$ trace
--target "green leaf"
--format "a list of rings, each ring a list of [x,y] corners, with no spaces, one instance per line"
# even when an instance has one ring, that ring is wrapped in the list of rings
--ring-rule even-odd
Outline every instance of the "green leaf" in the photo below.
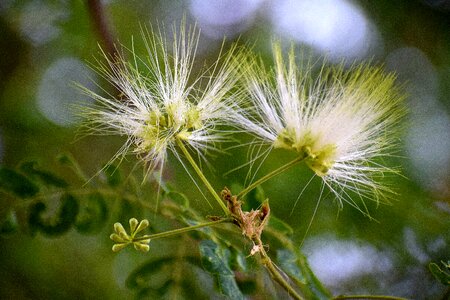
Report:
[[[8,168],[0,167],[0,188],[7,192],[8,192],[20,198],[24,198],[31,197],[35,195],[39,192],[39,187],[33,182],[24,176]]]
[[[290,236],[293,235],[294,231],[292,227],[283,221],[279,219],[272,215],[271,214],[268,224],[268,226],[275,230],[280,234],[286,235]]]
[[[74,163],[74,159],[72,155],[66,153],[58,155],[57,160],[60,164],[65,165],[72,166],[76,163]]]
[[[36,179],[40,181],[44,184],[57,187],[64,188],[68,186],[67,182],[61,178],[50,172],[38,169],[38,165],[37,162],[32,161],[30,162],[26,162],[21,164],[19,168],[23,173],[27,175],[31,178]]]
[[[146,263],[133,271],[126,280],[126,286],[131,289],[140,289],[145,288],[149,286],[151,281],[151,277],[156,275],[155,273],[159,272],[162,268],[165,265],[173,263],[177,259],[173,257],[165,257],[163,258],[157,259]]]
[[[192,277],[185,277],[178,281],[171,279],[165,282],[163,286],[157,289],[151,287],[140,290],[138,294],[138,299],[166,299],[170,300],[174,299],[178,300],[189,299],[207,299],[211,298],[203,294],[201,289],[193,289]]]
[[[443,270],[435,263],[430,263],[429,265],[429,269],[435,278],[443,284],[449,286],[450,286],[450,273]],[[443,263],[444,267],[446,267],[447,271],[450,271],[450,261],[447,265]]]
[[[180,206],[184,208],[188,208],[189,206],[189,200],[186,195],[180,192],[173,191],[169,191],[171,192],[165,193],[165,197],[171,200]]]
[[[138,206],[134,205],[133,201],[132,201],[127,198],[125,198],[120,200],[120,208],[116,209],[117,211],[113,218],[116,222],[119,222],[123,224],[127,224],[131,218],[142,219],[143,219],[143,215],[144,211]]]
[[[16,214],[13,210],[10,210],[0,225],[0,236],[4,236],[3,237],[11,235],[16,232],[18,231],[18,222]]]
[[[302,287],[302,291],[305,295],[307,299],[316,300],[327,300],[331,299],[330,293],[323,287],[321,283],[314,274],[307,263],[306,259],[303,255],[299,250],[293,251],[286,249],[281,249],[277,251],[277,263],[282,269],[282,270],[288,274],[290,278],[294,280],[296,284]]]
[[[242,292],[243,294],[250,295],[256,294],[258,291],[258,285],[256,281],[250,277],[249,279],[242,279],[241,277],[238,283],[239,288]]]
[[[126,286],[131,289],[137,290],[137,298],[164,299],[202,299],[206,297],[200,294],[201,291],[192,291],[193,281],[197,279],[193,276],[188,276],[184,270],[184,265],[180,268],[179,264],[183,262],[190,263],[199,267],[198,257],[190,256],[184,256],[180,257],[165,257],[150,261],[139,267],[130,274],[126,281]],[[167,275],[167,270],[171,270],[169,278]],[[173,272],[183,272],[183,275],[177,274]]]
[[[171,200],[177,204],[178,204],[184,208],[190,207],[189,206],[189,200],[186,195],[180,192],[176,191],[174,187],[168,183],[163,181],[160,177],[158,173],[154,173],[153,176],[160,186],[162,193],[163,197]]]
[[[257,209],[267,198],[263,189],[260,185],[247,194],[245,197],[245,202],[243,208],[248,211],[252,209]]]
[[[234,277],[234,274],[228,264],[228,257],[230,254],[228,249],[220,248],[218,244],[210,240],[205,240],[200,243],[200,252],[202,264],[207,271],[215,275],[221,291],[225,295],[232,299],[244,299],[243,295],[238,286]]]
[[[205,240],[200,243],[200,252],[202,260],[203,267],[209,272],[213,274],[221,274],[226,275],[233,276],[234,274],[227,264],[223,254],[221,250],[218,245],[214,242],[210,240]]]
[[[161,293],[157,290],[151,287],[147,287],[139,290],[136,295],[135,299],[161,299]]]
[[[100,193],[92,193],[85,199],[81,201],[81,207],[75,223],[75,227],[79,233],[88,234],[96,233],[102,229],[106,222],[108,217],[108,208],[105,201],[103,197]]]
[[[69,230],[76,219],[78,213],[79,207],[77,200],[71,194],[64,194],[60,200],[60,207],[56,215],[44,217],[47,207],[43,202],[38,202],[30,207],[29,218],[29,223],[32,234],[37,230],[49,236],[57,236],[63,234]]]
[[[67,154],[62,154],[57,157],[57,161],[62,165],[69,167],[74,173],[81,181],[86,182],[88,179],[84,173],[83,172],[78,163],[75,159],[71,154],[65,153]]]
[[[231,276],[219,274],[217,280],[218,278],[218,283],[223,294],[227,296],[231,299],[244,299],[244,297],[238,286],[234,277],[235,276]]]
[[[283,270],[285,272],[297,283],[295,284],[303,285],[307,283],[307,281],[301,270],[297,264],[297,258],[291,251],[283,249],[279,249],[281,250],[277,250],[277,260],[279,265]]]
[[[160,188],[162,193],[167,193],[174,190],[174,188],[168,183],[163,180],[160,175],[159,172],[153,172],[152,177],[153,175],[153,178],[158,184]]]
[[[120,185],[122,181],[122,178],[121,173],[117,167],[117,166],[111,164],[107,164],[109,165],[104,166],[103,171],[104,176],[105,174],[107,184],[112,187],[116,187]]]
[[[243,190],[243,186],[239,183],[232,183],[230,187],[230,191],[231,191],[233,195],[235,195],[242,191]]]
[[[177,282],[171,279],[166,282],[162,287],[158,289],[159,297],[155,298],[149,298],[152,299],[174,299],[178,300],[191,299],[198,299],[193,295],[195,294],[193,290],[191,285],[185,280],[180,281],[182,282]]]
[[[230,266],[232,270],[240,270],[245,272],[248,271],[247,263],[245,255],[240,251],[233,247],[230,247],[231,254],[230,259]]]

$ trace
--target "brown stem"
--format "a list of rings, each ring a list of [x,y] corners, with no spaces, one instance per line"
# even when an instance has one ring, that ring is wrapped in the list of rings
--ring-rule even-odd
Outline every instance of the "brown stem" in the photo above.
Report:
[[[286,290],[291,297],[297,300],[304,300],[290,284],[286,280],[277,268],[265,251],[264,246],[261,240],[261,235],[268,221],[270,214],[270,209],[268,201],[265,201],[258,210],[251,210],[250,212],[242,211],[242,202],[238,200],[238,197],[233,195],[228,188],[224,188],[221,194],[225,202],[227,202],[227,206],[234,220],[234,224],[240,227],[242,234],[246,236],[248,239],[252,240],[255,246],[251,251],[251,255],[258,253],[261,257],[261,261],[272,277],[276,282],[280,284],[282,288]]]
[[[100,0],[87,0],[87,7],[95,30],[101,39],[101,43],[104,48],[109,55],[113,58],[117,56],[117,49],[114,42],[115,38],[107,18],[102,4]]]

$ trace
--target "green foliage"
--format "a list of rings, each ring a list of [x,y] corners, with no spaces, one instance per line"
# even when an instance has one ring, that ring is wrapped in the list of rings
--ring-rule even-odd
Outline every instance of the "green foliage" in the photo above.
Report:
[[[80,201],[81,205],[80,210],[75,221],[75,227],[78,232],[85,234],[90,234],[99,232],[105,224],[108,218],[108,208],[105,200],[102,194],[97,192],[95,192],[90,194],[86,197]]]
[[[307,281],[301,269],[297,264],[298,260],[295,254],[288,250],[284,249],[281,249],[277,251],[277,261],[279,262],[280,266],[292,279],[296,281],[297,284],[304,285],[308,282]]]
[[[331,295],[324,288],[312,271],[306,261],[306,259],[300,251],[296,250],[283,249],[279,249],[277,252],[277,261],[279,265],[287,274],[297,285],[302,287],[302,291],[308,294],[308,299],[313,299],[322,300],[331,299]]]
[[[430,263],[429,265],[429,269],[436,279],[443,284],[447,286],[450,286],[450,261],[446,262],[448,263],[442,262],[443,268],[439,267],[440,266],[435,263]]]
[[[28,176],[32,179],[37,180],[48,186],[52,186],[62,188],[69,187],[65,180],[50,172],[39,169],[37,162],[31,161],[32,162],[27,162],[20,164],[19,168],[24,174]]]
[[[289,225],[288,224],[272,215],[269,220],[268,226],[272,228],[274,230],[278,232],[283,235],[290,236],[292,236],[294,232],[293,228]]]
[[[182,11],[193,7],[182,1],[0,1],[0,56],[0,156],[6,167],[0,167],[0,236],[2,248],[0,299],[30,297],[44,299],[83,298],[130,299],[130,291],[141,297],[153,299],[169,298],[180,291],[175,299],[224,299],[211,286],[214,275],[206,272],[200,263],[199,244],[206,239],[229,251],[229,266],[242,293],[252,299],[286,299],[276,294],[266,272],[253,264],[258,257],[248,257],[252,242],[245,242],[238,229],[229,224],[195,231],[181,236],[187,243],[181,243],[179,237],[169,240],[177,243],[170,247],[158,241],[147,255],[125,253],[104,255],[101,259],[91,258],[101,246],[105,254],[113,245],[107,238],[115,221],[127,222],[130,217],[156,219],[150,230],[155,233],[205,221],[192,212],[205,202],[199,193],[170,186],[168,190],[161,189],[158,211],[154,209],[157,187],[155,183],[142,185],[141,174],[136,175],[136,183],[129,183],[128,171],[111,166],[89,181],[118,148],[116,138],[87,138],[73,144],[73,128],[59,126],[46,119],[39,93],[42,89],[52,96],[63,96],[73,88],[42,84],[47,70],[61,58],[74,58],[96,65],[94,56],[99,57],[99,44],[105,50],[104,40],[86,3],[102,3],[105,23],[113,29],[111,40],[119,41],[138,54],[146,53],[145,45],[139,42],[139,25],[159,27],[168,34],[172,27],[166,19],[179,21]],[[375,207],[376,203],[368,203],[376,223],[350,207],[338,212],[326,188],[311,227],[306,230],[316,204],[320,177],[307,184],[312,173],[300,167],[263,185],[270,199],[272,212],[263,240],[268,253],[293,284],[303,282],[302,295],[309,300],[310,271],[297,246],[304,232],[308,231],[307,239],[329,235],[345,241],[355,240],[372,245],[393,261],[389,274],[365,274],[338,285],[338,292],[370,291],[393,293],[413,299],[443,299],[443,290],[447,289],[449,269],[439,261],[448,256],[449,235],[448,166],[435,163],[446,160],[447,153],[439,151],[446,142],[446,115],[450,109],[450,55],[449,6],[443,1],[350,1],[351,7],[372,30],[366,37],[376,41],[365,55],[378,57],[370,64],[386,59],[386,67],[395,71],[411,97],[413,121],[404,126],[408,139],[398,139],[417,150],[397,153],[386,159],[390,166],[410,165],[401,172],[412,180],[396,178],[391,182],[395,190],[393,206]],[[274,9],[268,11],[262,6],[254,6],[240,23],[247,26],[230,26],[241,32],[238,44],[251,44],[265,63],[274,60],[267,45],[268,37],[284,20],[271,19],[273,11],[281,11],[274,0]],[[88,242],[80,249],[70,249],[74,244],[44,239],[53,237],[36,228],[39,238],[34,240],[22,236],[30,233],[29,215],[38,203],[44,207],[38,220],[50,226],[60,223],[65,195],[71,195],[79,205],[76,219],[62,237],[73,236],[77,241],[84,238]],[[124,290],[121,280],[125,274],[111,276],[111,260],[126,258],[130,268],[137,267],[137,257],[157,261],[160,254],[173,259],[162,262],[160,270],[140,279],[140,287]],[[245,147],[253,138],[239,134],[240,148],[227,144],[222,147],[233,156],[207,157],[217,174],[222,174],[265,152],[258,146]],[[86,175],[71,155],[62,155],[58,165],[38,165],[32,161],[16,167],[11,165],[27,156],[48,157],[62,149],[71,149],[82,165],[90,168]],[[202,63],[208,64],[219,50],[225,50],[234,38],[230,33],[223,48],[213,39],[202,39],[198,62],[192,69],[196,73]],[[288,156],[280,149],[249,165],[256,179],[265,171],[275,167]],[[181,166],[170,162],[165,169],[165,176],[176,179],[179,186],[192,187]],[[256,209],[266,198],[259,186],[245,196],[244,210]],[[433,262],[428,268],[444,285],[428,277],[427,263],[417,262],[414,251],[405,251],[410,240],[417,249]],[[108,97],[118,94],[101,76],[91,75],[99,94]],[[220,189],[219,181],[229,186],[234,180],[243,185],[247,165],[224,180],[221,176],[214,179],[215,188]],[[152,80],[155,76],[145,68],[146,61],[135,61],[126,49],[124,55]],[[69,258],[62,268],[57,258],[75,251],[81,254],[74,265]],[[177,247],[189,252],[189,256],[167,252]],[[322,71],[315,57],[310,63],[315,65],[314,75]],[[289,214],[300,191],[302,195],[293,213]],[[171,276],[162,285],[156,284],[160,276]],[[77,234],[99,234],[95,237],[81,237]],[[231,186],[234,195],[243,189]],[[405,234],[408,229],[415,233],[412,237]],[[177,281],[176,276],[183,276],[187,280]],[[74,170],[71,175],[62,165]],[[306,45],[306,52],[316,52]],[[242,92],[242,85],[232,89]],[[79,100],[69,96],[69,103]],[[60,113],[56,105],[51,112]],[[78,274],[79,267],[88,272]],[[42,252],[41,246],[52,245]],[[333,80],[325,74],[323,80]],[[297,57],[303,63],[306,57]]]
[[[116,210],[114,215],[112,216],[113,220],[121,223],[124,224],[128,223],[129,219],[133,218],[142,219],[143,217],[143,212],[142,207],[139,206],[134,203],[129,196],[126,196],[119,199],[118,207]]]
[[[229,259],[230,253],[228,249],[221,248],[218,244],[210,240],[205,240],[201,242],[199,247],[203,265],[206,270],[215,276],[219,286],[222,293],[227,296],[231,299],[245,299],[239,288],[234,277],[234,274],[229,265]]]
[[[231,254],[229,260],[230,266],[232,270],[238,270],[246,272],[249,271],[248,264],[245,255],[240,251],[233,247],[230,248]]]
[[[108,165],[104,166],[103,170],[104,176],[105,174],[107,184],[111,186],[112,187],[117,187],[122,181],[121,174],[117,166],[110,164],[106,164]]]
[[[57,236],[67,232],[75,222],[79,209],[78,203],[74,196],[70,194],[64,194],[60,199],[60,207],[58,211],[55,215],[47,217],[43,216],[47,209],[47,205],[42,202],[38,202],[32,205],[29,210],[29,224],[31,233],[35,233],[36,231],[40,231],[50,236]]]
[[[153,177],[160,186],[160,205],[157,211],[147,202],[142,201],[144,185],[132,174],[125,180],[118,168],[112,165],[104,168],[102,174],[89,181],[76,161],[71,155],[63,155],[58,158],[60,165],[68,167],[80,181],[75,184],[68,179],[40,166],[35,162],[23,162],[16,170],[0,167],[0,188],[14,200],[0,219],[0,235],[7,236],[15,234],[21,229],[29,229],[24,232],[34,235],[38,232],[48,237],[56,237],[64,235],[73,229],[82,234],[95,234],[101,232],[109,222],[110,218],[115,222],[127,223],[130,218],[143,219],[144,213],[153,211],[153,217],[164,222],[170,221],[183,226],[197,225],[206,222],[191,206],[187,196],[153,173]],[[177,250],[168,252],[162,257],[151,257],[149,261],[138,267],[127,277],[126,286],[135,292],[138,298],[152,298],[171,299],[175,297],[183,299],[204,299],[210,295],[225,296],[230,299],[245,299],[244,295],[263,294],[275,297],[281,288],[269,281],[264,269],[255,263],[255,258],[250,256],[251,245],[247,245],[238,228],[231,224],[224,224],[217,227],[204,227],[188,233],[177,239]],[[279,246],[271,246],[271,253],[277,253],[277,263],[294,282],[301,286],[303,293],[313,299],[327,299],[327,294],[310,270],[300,252],[290,248],[286,249],[282,242]],[[288,224],[272,215],[267,228],[269,232],[284,239],[291,248],[293,230]],[[245,200],[248,210],[257,209],[266,198],[262,188],[258,188],[248,194]],[[27,216],[21,219],[17,217],[17,213]],[[201,281],[209,278],[209,285]],[[158,190],[154,185],[150,190]],[[192,246],[199,251],[192,251]],[[267,288],[268,283],[273,289]]]
[[[8,192],[20,198],[26,198],[31,197],[35,195],[39,192],[39,188],[37,184],[34,183],[26,177],[24,175],[20,174],[13,170],[4,167],[0,167],[0,188],[7,192]]]
[[[244,209],[246,210],[255,209],[257,208],[267,199],[264,191],[262,187],[260,186],[259,186],[249,192],[244,198],[245,203],[244,204]],[[233,190],[232,189],[233,193],[237,193]]]
[[[39,232],[50,237],[62,236],[73,227],[79,232],[85,234],[93,234],[99,232],[105,225],[109,215],[109,209],[104,196],[99,190],[109,192],[101,186],[109,186],[110,181],[106,178],[104,182],[99,182],[98,189],[69,184],[69,181],[51,171],[40,167],[36,161],[22,162],[16,170],[0,166],[0,189],[14,200],[9,204],[10,207],[7,214],[0,218],[0,230],[2,235],[17,233],[22,228],[28,228],[28,232],[33,235]],[[69,166],[79,177],[85,178],[76,162],[70,155],[64,155],[59,157],[58,161],[63,165]],[[24,209],[26,218],[16,218],[17,213],[23,214]]]
[[[10,210],[7,214],[3,219],[3,220],[0,224],[0,236],[4,237],[7,236],[11,235],[17,232],[18,230],[18,222],[17,217],[14,211]]]
[[[126,285],[128,288],[136,291],[139,299],[140,298],[152,296],[158,299],[171,299],[170,294],[176,291],[179,296],[184,295],[184,298],[189,300],[192,295],[192,286],[196,284],[192,281],[196,280],[195,276],[188,276],[189,271],[194,264],[198,266],[196,258],[192,256],[184,256],[180,257],[174,256],[170,256],[151,260],[137,268],[129,275],[126,281]],[[164,276],[168,269],[170,269],[170,276]]]
[[[154,175],[155,180],[160,183],[160,185],[162,196],[163,198],[171,201],[176,204],[181,208],[185,210],[189,208],[189,200],[187,196],[185,194],[178,191],[171,185],[169,183],[162,181],[158,174],[156,172]]]

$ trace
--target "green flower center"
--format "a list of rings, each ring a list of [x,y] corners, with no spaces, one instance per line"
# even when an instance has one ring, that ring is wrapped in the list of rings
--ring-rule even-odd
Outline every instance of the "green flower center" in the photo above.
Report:
[[[163,150],[167,144],[168,140],[175,138],[178,138],[184,140],[188,140],[193,131],[200,129],[203,125],[200,116],[199,110],[194,106],[189,105],[187,109],[176,103],[174,103],[167,106],[165,113],[156,112],[154,111],[150,112],[148,118],[145,122],[138,136],[142,139],[139,146],[139,151],[147,151],[152,149],[155,151]]]
[[[297,151],[305,159],[305,163],[319,176],[325,176],[332,167],[334,163],[334,158],[336,154],[336,146],[332,144],[328,144],[320,147],[317,146],[318,137],[313,135],[309,132],[305,134],[298,140],[293,130],[284,129],[277,137],[273,144],[275,148],[280,148]]]

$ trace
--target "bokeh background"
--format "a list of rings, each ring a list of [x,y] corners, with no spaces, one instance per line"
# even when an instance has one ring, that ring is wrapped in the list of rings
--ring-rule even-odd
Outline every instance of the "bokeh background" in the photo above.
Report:
[[[402,167],[402,175],[391,179],[398,195],[391,205],[371,206],[371,214],[377,221],[371,220],[349,206],[340,211],[330,195],[322,199],[309,231],[305,234],[317,203],[320,185],[314,182],[305,190],[294,209],[294,202],[311,175],[308,171],[295,169],[263,185],[274,213],[295,228],[295,235],[317,275],[334,294],[351,293],[389,294],[417,299],[441,299],[447,289],[432,277],[427,268],[428,263],[450,260],[450,0],[390,0],[368,1],[333,0],[244,0],[138,1],[104,0],[101,4],[116,39],[129,48],[133,36],[138,54],[145,55],[140,39],[140,25],[165,24],[166,29],[186,16],[188,23],[197,23],[202,30],[197,61],[203,62],[217,55],[225,35],[228,43],[239,39],[239,43],[248,44],[269,63],[271,59],[271,42],[277,38],[288,46],[291,42],[319,57],[326,56],[331,63],[369,61],[396,73],[408,96],[407,104],[409,112],[400,141],[399,155],[387,163]],[[73,104],[89,105],[89,101],[73,87],[74,81],[97,91],[98,75],[87,66],[100,56],[98,44],[103,43],[95,27],[85,2],[80,0],[0,0],[0,164],[13,167],[25,160],[33,159],[50,169],[55,168],[55,157],[62,152],[69,152],[79,161],[86,173],[92,175],[116,153],[124,139],[118,137],[96,137],[76,138],[77,121],[70,108]],[[114,254],[110,251],[109,231],[114,220],[110,220],[105,231],[96,236],[86,237],[73,232],[60,238],[52,239],[38,235],[32,238],[24,234],[0,239],[0,299],[85,299],[102,297],[106,299],[131,298],[133,293],[125,288],[124,281],[128,273],[147,257],[132,251]],[[178,187],[196,201],[199,210],[211,215],[211,208],[205,204],[177,163],[170,163],[168,173]],[[216,175],[212,181],[217,188],[245,181],[246,170],[225,177]],[[262,167],[260,174],[279,165],[285,153],[274,152]],[[230,157],[212,159],[218,175],[230,169]],[[247,151],[231,150],[236,166],[245,162]]]

